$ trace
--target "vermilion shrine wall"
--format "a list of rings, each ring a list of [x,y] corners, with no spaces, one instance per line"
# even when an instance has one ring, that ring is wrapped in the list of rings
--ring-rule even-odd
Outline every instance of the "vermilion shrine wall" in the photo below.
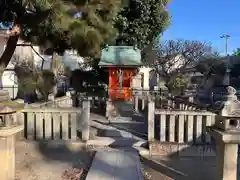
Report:
[[[132,77],[135,70],[134,68],[109,68],[109,97],[114,100],[114,99],[131,100],[132,98]],[[122,70],[122,88],[120,85],[119,70]]]

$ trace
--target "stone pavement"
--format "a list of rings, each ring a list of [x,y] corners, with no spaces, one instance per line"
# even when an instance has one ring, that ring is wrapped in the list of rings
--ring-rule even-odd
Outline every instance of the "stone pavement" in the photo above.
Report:
[[[124,151],[122,150],[110,151],[102,150],[104,151],[98,150],[100,151],[97,151],[87,176],[86,180],[143,180],[143,176],[141,170],[140,158],[137,152]]]
[[[146,118],[139,114],[134,114],[130,121],[130,118],[122,117],[121,119],[119,118],[115,120],[111,120],[111,121],[110,125],[109,122],[106,118],[96,114],[92,113],[91,114],[91,119],[92,123],[91,126],[96,129],[97,129],[101,130],[97,132],[98,136],[112,137],[115,136],[127,137],[128,135],[128,139],[131,135],[135,140],[135,137],[146,140],[147,138],[147,127],[148,129]],[[95,127],[96,124],[102,124],[100,128],[99,127]],[[120,129],[121,130],[126,133],[121,133],[121,135],[118,133],[116,132],[121,132]],[[106,134],[106,130],[108,131]],[[116,130],[117,128],[117,131],[114,131]],[[100,135],[99,133],[100,131]]]
[[[150,157],[142,157],[143,169],[151,175],[151,180],[215,180],[216,170],[216,166],[217,166],[215,157],[205,157],[201,158],[197,157],[166,157],[154,156]],[[240,179],[240,166],[238,162],[238,180]],[[238,158],[239,163],[240,159]]]
[[[202,158],[194,157],[166,157],[154,156],[152,157],[142,158],[143,166],[144,170],[151,174],[151,180],[215,180],[216,162],[214,157],[206,157]]]

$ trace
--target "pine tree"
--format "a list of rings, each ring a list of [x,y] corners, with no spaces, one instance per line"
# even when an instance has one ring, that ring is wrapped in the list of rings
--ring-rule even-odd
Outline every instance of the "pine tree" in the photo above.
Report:
[[[100,47],[116,36],[116,30],[113,26],[113,18],[116,16],[120,6],[121,5],[120,0],[2,0],[0,4],[0,21],[4,23],[9,22],[13,22],[13,27],[4,52],[0,59],[0,65],[6,67],[8,64],[15,50],[18,39],[22,39],[43,47],[47,47],[49,53],[54,53],[52,52],[62,53],[67,49],[76,49],[81,56],[90,56],[94,57],[99,55]]]

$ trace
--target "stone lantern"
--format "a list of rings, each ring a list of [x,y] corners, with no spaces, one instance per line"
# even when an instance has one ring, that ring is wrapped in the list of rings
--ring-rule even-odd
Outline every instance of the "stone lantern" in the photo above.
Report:
[[[238,144],[240,144],[240,102],[237,98],[236,91],[233,87],[229,86],[226,89],[226,94],[223,98],[223,101],[217,103],[218,107],[218,111],[215,122],[214,126],[210,128],[210,133],[216,141],[217,168],[217,174],[216,180],[237,180],[237,168]]]
[[[18,109],[23,109],[24,105],[25,104],[21,104],[13,102],[9,100],[9,95],[8,91],[0,90],[0,145],[1,149],[0,158],[1,160],[0,167],[3,171],[0,171],[0,179],[3,180],[14,180],[15,178],[15,135],[22,131],[23,131],[23,125],[18,125],[17,122],[17,113],[16,113]]]
[[[24,105],[25,104],[16,103],[12,101],[9,100],[9,92],[4,90],[0,90],[0,130],[7,129],[11,128],[18,125],[17,122],[17,118],[16,116],[17,110],[22,109],[23,109]]]

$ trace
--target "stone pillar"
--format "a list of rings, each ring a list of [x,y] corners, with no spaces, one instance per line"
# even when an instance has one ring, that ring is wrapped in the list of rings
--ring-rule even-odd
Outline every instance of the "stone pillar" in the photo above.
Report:
[[[136,96],[134,96],[134,108],[135,112],[138,112],[139,108],[139,98],[136,94]]]
[[[54,101],[55,99],[54,95],[53,94],[49,94],[48,97],[49,102],[50,101]]]
[[[216,176],[217,174],[217,180],[236,180],[237,178],[237,167],[238,145],[236,144],[226,144],[223,142],[218,142],[217,145],[216,149],[217,157],[217,171]]]
[[[67,91],[66,94],[67,97],[71,97],[71,92],[69,91]]]
[[[0,166],[0,179],[3,180],[14,180],[15,178],[15,135],[23,130],[23,126],[18,126],[7,129],[1,130],[0,131],[0,157],[1,161]]]
[[[159,73],[156,73],[156,78],[157,78],[156,82],[157,80],[157,85],[156,85],[158,88],[159,90],[160,82],[160,78]]]
[[[216,141],[216,166],[217,164],[216,173],[216,180],[237,180],[237,171],[238,149],[238,145],[240,142],[240,133],[236,133],[226,132],[217,128],[211,128],[210,134],[211,134]]]
[[[154,135],[155,123],[154,125],[155,121],[154,123],[155,113],[155,105],[154,101],[150,98],[149,100],[148,107],[148,141],[150,142],[154,141]]]
[[[84,100],[82,103],[82,114],[80,122],[80,127],[82,134],[82,139],[83,141],[87,141],[89,140],[90,130],[90,124],[91,126],[90,117],[90,101],[88,100]]]
[[[66,97],[68,97],[67,101],[66,99],[66,104],[64,104],[68,107],[72,107],[73,105],[71,92],[69,91],[66,92]]]
[[[113,118],[117,117],[119,113],[118,112],[117,106],[116,108],[115,105],[112,99],[109,98],[106,103],[107,103],[106,106],[106,116],[109,121],[109,123],[112,119]]]
[[[223,83],[223,85],[230,85],[230,73],[231,71],[228,67],[224,76]]]

